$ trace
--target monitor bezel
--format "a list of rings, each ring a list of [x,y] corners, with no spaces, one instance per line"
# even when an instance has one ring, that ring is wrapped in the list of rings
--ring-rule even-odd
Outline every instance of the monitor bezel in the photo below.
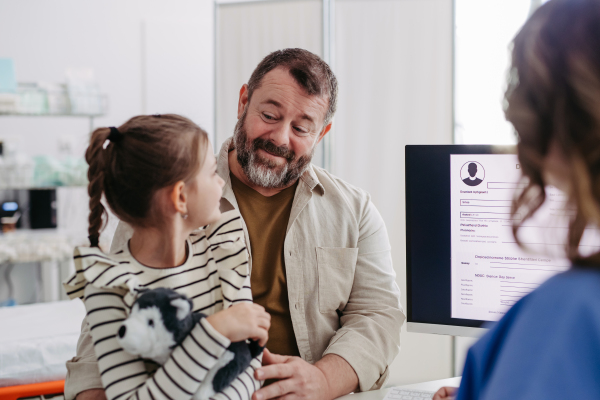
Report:
[[[407,179],[411,170],[408,162],[409,158],[406,154],[414,149],[418,151],[426,149],[449,156],[453,154],[517,154],[516,146],[500,145],[405,145],[405,206],[406,236],[406,283],[407,305],[407,331],[414,333],[422,333],[470,337],[481,337],[487,330],[486,328],[456,324],[428,323],[413,321],[412,302],[412,297],[411,295],[413,290],[411,276],[412,265],[411,254],[412,250],[411,245],[411,237],[412,217],[408,211],[411,207],[411,200],[409,196],[409,183],[411,180]],[[482,325],[490,321],[471,320],[467,320]]]

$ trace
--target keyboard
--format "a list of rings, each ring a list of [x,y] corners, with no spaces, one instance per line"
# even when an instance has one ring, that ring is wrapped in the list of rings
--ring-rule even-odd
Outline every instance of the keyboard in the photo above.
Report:
[[[434,392],[421,391],[417,390],[413,390],[398,388],[392,388],[383,400],[421,400],[432,399]]]

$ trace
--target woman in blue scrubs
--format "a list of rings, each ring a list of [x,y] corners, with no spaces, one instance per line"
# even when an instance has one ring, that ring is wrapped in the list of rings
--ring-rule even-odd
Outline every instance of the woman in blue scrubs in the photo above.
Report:
[[[551,0],[536,11],[515,38],[512,56],[512,65],[506,97],[506,117],[514,126],[519,137],[518,154],[524,177],[529,181],[528,187],[517,197],[512,212],[528,216],[514,226],[515,237],[521,224],[536,211],[545,200],[545,185],[556,186],[568,195],[570,208],[576,211],[568,230],[566,252],[573,265],[569,271],[552,278],[514,305],[500,321],[469,350],[456,400],[485,399],[600,399],[600,252],[584,256],[579,253],[579,244],[585,229],[600,227],[600,0]],[[451,394],[450,388],[442,388],[433,399],[441,399]]]

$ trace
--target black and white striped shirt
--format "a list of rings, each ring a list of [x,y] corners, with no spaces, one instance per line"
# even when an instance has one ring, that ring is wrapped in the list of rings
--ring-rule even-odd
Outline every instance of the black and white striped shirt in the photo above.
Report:
[[[186,262],[178,267],[158,269],[145,266],[136,261],[126,246],[114,254],[106,255],[96,248],[80,247],[75,249],[76,272],[64,285],[70,298],[80,298],[84,301],[102,380],[108,400],[132,399],[137,400],[189,400],[197,390],[206,374],[229,345],[230,341],[218,332],[203,318],[182,343],[174,349],[168,361],[162,367],[129,354],[122,349],[116,339],[117,330],[130,311],[139,288],[168,287],[188,296],[193,301],[193,311],[210,315],[241,301],[252,302],[247,251],[244,242],[240,215],[236,210],[222,214],[220,220],[211,225],[193,232],[187,240],[189,252]],[[260,355],[251,364],[227,389],[215,395],[214,399],[250,399],[252,393],[260,387],[260,382],[254,378],[254,370],[262,365]]]

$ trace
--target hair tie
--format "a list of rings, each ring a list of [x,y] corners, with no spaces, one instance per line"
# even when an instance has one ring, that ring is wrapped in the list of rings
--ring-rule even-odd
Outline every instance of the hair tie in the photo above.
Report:
[[[115,143],[116,143],[123,139],[124,135],[115,127],[110,127],[110,133],[107,139],[112,142]]]
[[[91,247],[99,247],[99,240],[98,235],[93,235],[95,236],[88,236],[88,238],[90,242]]]

